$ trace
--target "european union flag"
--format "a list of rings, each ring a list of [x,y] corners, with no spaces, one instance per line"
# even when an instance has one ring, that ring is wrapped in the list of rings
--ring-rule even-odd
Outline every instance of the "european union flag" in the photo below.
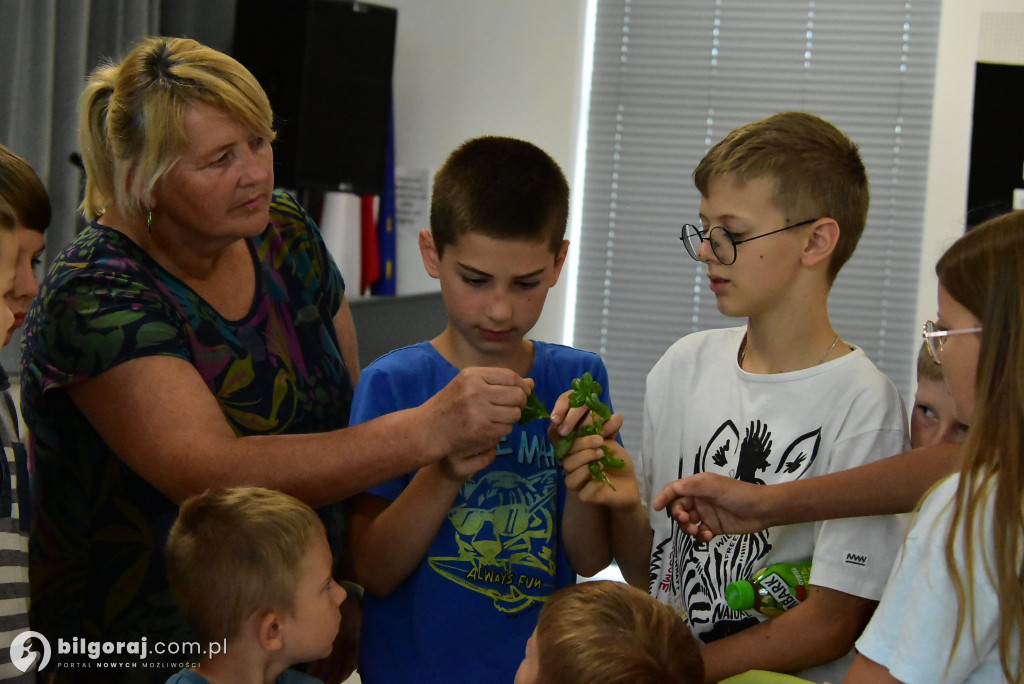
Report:
[[[386,157],[384,190],[381,196],[378,211],[378,224],[377,228],[378,254],[380,265],[379,278],[372,284],[372,292],[376,295],[396,295],[396,275],[395,271],[396,249],[395,215],[396,211],[395,200],[394,130],[394,115],[392,106],[390,114]]]

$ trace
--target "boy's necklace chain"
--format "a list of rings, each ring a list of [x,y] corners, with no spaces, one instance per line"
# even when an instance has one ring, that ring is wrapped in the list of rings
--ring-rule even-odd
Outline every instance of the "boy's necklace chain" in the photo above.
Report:
[[[821,365],[825,360],[832,352],[836,346],[839,340],[839,334],[837,333],[833,341],[829,347],[815,365]]]
[[[831,344],[825,352],[814,365],[821,365],[832,352],[836,346],[839,340],[839,334],[837,333]],[[743,345],[740,350],[739,363],[741,367],[744,360],[745,360],[746,344],[746,338],[744,338]]]

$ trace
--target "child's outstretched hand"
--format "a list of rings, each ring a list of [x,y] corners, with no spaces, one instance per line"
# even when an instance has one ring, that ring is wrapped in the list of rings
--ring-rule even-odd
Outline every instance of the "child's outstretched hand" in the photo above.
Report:
[[[741,534],[759,532],[772,524],[769,519],[771,486],[756,485],[713,473],[700,473],[669,483],[653,501],[654,510],[668,509],[684,532],[704,542],[708,542],[717,534]]]

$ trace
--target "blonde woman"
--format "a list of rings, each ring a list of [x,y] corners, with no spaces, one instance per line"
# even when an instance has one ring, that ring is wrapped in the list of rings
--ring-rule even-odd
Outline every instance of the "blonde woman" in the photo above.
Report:
[[[149,38],[119,61],[95,69],[80,99],[79,141],[87,175],[84,214],[92,221],[54,261],[27,318],[22,397],[35,455],[36,521],[30,543],[31,625],[50,639],[122,642],[188,640],[189,630],[168,589],[162,545],[181,500],[209,488],[247,484],[282,490],[321,510],[331,541],[341,539],[342,499],[453,453],[474,453],[492,448],[519,418],[530,384],[506,369],[467,369],[424,405],[347,429],[353,383],[357,379],[356,339],[342,278],[311,218],[288,194],[274,189],[272,112],[267,97],[252,75],[234,59],[189,39]],[[61,666],[61,676],[85,676]],[[76,658],[57,652],[53,661]]]

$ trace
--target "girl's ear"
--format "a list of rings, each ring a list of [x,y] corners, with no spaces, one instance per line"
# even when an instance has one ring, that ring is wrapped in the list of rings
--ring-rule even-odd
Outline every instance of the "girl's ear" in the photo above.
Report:
[[[419,232],[419,246],[423,262],[425,269],[430,276],[436,279],[440,279],[440,258],[432,235],[429,230],[424,229]]]
[[[806,242],[802,256],[802,263],[806,266],[817,266],[823,264],[827,267],[829,261],[838,241],[840,234],[840,229],[837,222],[831,218],[822,218],[814,224]]]

